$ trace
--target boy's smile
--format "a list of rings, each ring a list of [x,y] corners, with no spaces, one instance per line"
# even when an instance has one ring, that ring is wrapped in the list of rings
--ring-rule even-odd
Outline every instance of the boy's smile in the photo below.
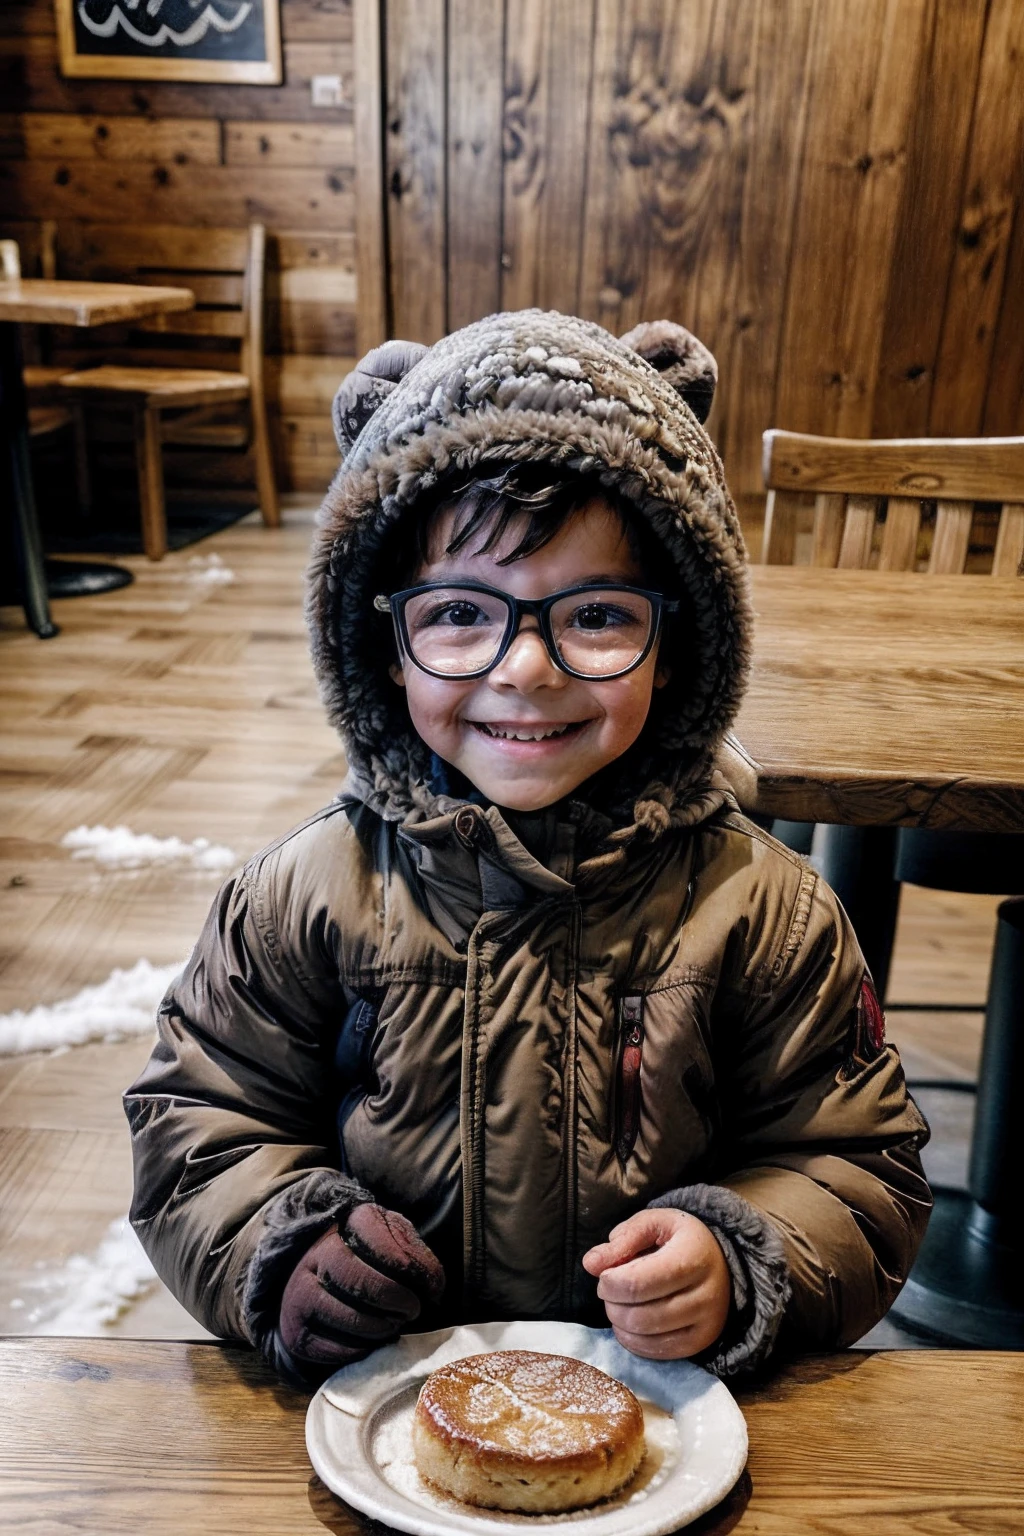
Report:
[[[410,662],[392,666],[391,677],[405,688],[412,725],[427,745],[493,802],[514,810],[533,811],[554,803],[625,752],[638,737],[648,715],[653,689],[668,680],[658,667],[657,646],[639,667],[623,676],[601,681],[570,676],[554,665],[535,617],[526,615],[506,655],[484,676],[462,681],[431,676]],[[473,581],[524,599],[536,599],[593,581],[645,586],[644,576],[616,510],[597,496],[570,518],[544,546],[505,566],[499,562],[517,546],[520,530],[513,521],[493,550],[483,550],[488,528],[452,556],[446,553],[456,515],[454,508],[439,513],[431,530],[428,559],[415,571],[414,583]]]

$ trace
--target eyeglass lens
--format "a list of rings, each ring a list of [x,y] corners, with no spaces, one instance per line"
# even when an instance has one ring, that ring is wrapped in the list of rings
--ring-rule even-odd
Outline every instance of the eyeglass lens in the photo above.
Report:
[[[412,657],[430,672],[452,676],[482,671],[495,662],[511,620],[509,604],[498,595],[453,587],[414,594],[405,601],[405,626]],[[571,670],[591,676],[607,676],[627,669],[642,653],[652,632],[653,608],[649,598],[630,590],[578,590],[559,599],[550,610],[551,635],[560,660]]]

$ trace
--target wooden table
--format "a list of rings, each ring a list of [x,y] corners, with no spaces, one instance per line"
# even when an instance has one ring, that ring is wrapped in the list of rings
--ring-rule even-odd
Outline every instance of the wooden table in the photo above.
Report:
[[[358,1536],[372,1528],[333,1496],[312,1472],[304,1446],[305,1395],[280,1385],[251,1353],[222,1346],[116,1340],[0,1340],[0,1518],[5,1532],[215,1532],[219,1536],[283,1536],[327,1531]],[[762,1387],[735,1389],[751,1436],[748,1470],[719,1508],[687,1529],[702,1536],[733,1531],[789,1536],[804,1532],[857,1536],[1024,1531],[1024,1462],[1019,1443],[1024,1414],[1024,1355],[990,1353],[911,1351],[822,1357],[790,1365]]]
[[[755,566],[751,570],[756,620],[753,675],[734,731],[746,756],[737,765],[737,786],[746,809],[793,820],[875,826],[917,826],[966,830],[1024,832],[1024,580]]]
[[[897,826],[1024,834],[1024,579],[757,566],[752,571],[756,623],[753,677],[735,731],[741,746],[729,765],[742,803],[750,810],[794,820],[846,824],[825,829],[824,875],[843,900],[883,997],[896,920],[898,889],[893,876]],[[1020,1187],[1012,1172],[1021,1162],[1017,1120],[1024,1102],[1024,1005],[1018,905],[1004,911],[986,1016],[968,1191],[939,1189],[929,1229],[912,1275],[894,1310],[906,1320],[962,1342],[1024,1347],[1024,1235],[1020,1219]]]
[[[28,441],[28,408],[23,379],[23,366],[18,323],[52,324],[85,327],[143,319],[157,314],[191,309],[195,298],[189,289],[128,284],[22,279],[0,282],[0,428],[4,469],[10,478],[15,540],[21,574],[23,599],[28,622],[40,637],[49,638],[59,632],[50,617],[46,576],[32,483]],[[61,595],[74,595],[66,583]],[[93,580],[87,590],[101,590]],[[114,584],[123,584],[123,572]]]

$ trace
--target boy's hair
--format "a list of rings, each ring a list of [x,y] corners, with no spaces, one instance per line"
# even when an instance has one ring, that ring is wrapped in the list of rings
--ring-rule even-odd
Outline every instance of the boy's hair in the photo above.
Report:
[[[499,545],[512,524],[522,519],[523,525],[516,543],[497,563],[504,566],[528,557],[551,541],[568,521],[595,497],[600,497],[618,514],[628,545],[650,587],[664,590],[665,552],[656,538],[615,493],[602,486],[597,477],[568,472],[560,475],[548,465],[514,465],[442,488],[425,514],[408,521],[398,537],[397,566],[400,587],[413,583],[416,570],[430,559],[430,534],[440,512],[454,507],[456,514],[451,535],[444,552],[453,556],[473,541],[480,530],[487,530],[478,552],[489,552]]]

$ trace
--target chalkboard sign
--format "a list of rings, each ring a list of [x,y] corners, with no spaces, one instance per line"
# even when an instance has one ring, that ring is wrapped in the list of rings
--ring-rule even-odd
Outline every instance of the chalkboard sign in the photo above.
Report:
[[[281,62],[279,0],[55,0],[63,75],[78,77],[135,78],[152,80],[281,84]]]

